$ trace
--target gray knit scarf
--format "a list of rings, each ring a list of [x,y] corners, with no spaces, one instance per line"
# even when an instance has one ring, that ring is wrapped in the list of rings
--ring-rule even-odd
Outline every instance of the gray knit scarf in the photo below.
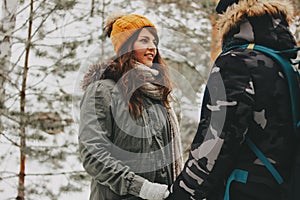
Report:
[[[173,174],[174,180],[175,180],[182,170],[183,166],[182,147],[179,125],[177,117],[172,107],[169,108],[165,110],[167,110],[168,118],[171,128],[171,134],[172,150],[173,170]],[[149,82],[140,87],[140,91],[145,95],[153,99],[162,100],[162,87]],[[135,68],[135,69],[144,73],[147,73],[147,76],[157,76],[159,73],[159,71],[146,66],[140,63],[138,63],[138,64]]]

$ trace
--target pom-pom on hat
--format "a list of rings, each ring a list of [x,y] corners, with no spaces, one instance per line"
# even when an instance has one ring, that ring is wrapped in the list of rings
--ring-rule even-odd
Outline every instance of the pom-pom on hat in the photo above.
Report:
[[[235,3],[238,3],[239,0],[220,0],[218,4],[217,3],[216,12],[220,14],[221,14],[226,11],[227,8]]]
[[[104,30],[104,34],[111,38],[114,47],[114,51],[117,53],[119,52],[123,44],[139,29],[145,27],[152,27],[156,30],[155,26],[150,20],[143,16],[136,14],[126,14],[122,13],[118,12],[120,13],[112,13],[112,14],[108,16]]]

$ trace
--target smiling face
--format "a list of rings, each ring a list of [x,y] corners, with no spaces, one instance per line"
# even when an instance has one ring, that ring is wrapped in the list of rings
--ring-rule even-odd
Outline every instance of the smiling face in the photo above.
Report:
[[[153,65],[153,61],[157,53],[157,42],[155,38],[151,33],[150,31],[145,28],[143,29],[142,29],[138,36],[136,40],[133,44],[133,50],[137,61],[149,67],[150,67]]]

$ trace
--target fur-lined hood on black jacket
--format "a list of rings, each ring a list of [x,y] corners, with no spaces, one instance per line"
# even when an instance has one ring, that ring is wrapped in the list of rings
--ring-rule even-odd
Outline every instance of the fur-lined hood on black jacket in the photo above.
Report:
[[[288,28],[294,17],[294,9],[292,3],[287,0],[240,0],[238,4],[234,4],[228,8],[218,21],[218,27],[219,27],[224,47],[246,43],[253,43],[263,45],[278,50],[289,49],[296,46],[296,42]]]

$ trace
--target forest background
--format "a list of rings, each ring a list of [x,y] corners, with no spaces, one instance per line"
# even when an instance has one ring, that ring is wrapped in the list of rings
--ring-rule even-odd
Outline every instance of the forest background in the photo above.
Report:
[[[79,103],[82,92],[80,88],[80,83],[85,72],[91,64],[102,62],[114,54],[111,41],[103,36],[103,29],[106,18],[111,12],[120,11],[127,13],[135,13],[144,15],[156,24],[159,32],[160,42],[159,46],[162,56],[166,59],[177,88],[174,92],[177,102],[177,112],[180,118],[180,126],[185,156],[196,130],[199,120],[199,110],[203,90],[212,62],[220,51],[220,42],[215,24],[218,17],[214,10],[217,0],[125,0],[1,0],[0,5],[0,15],[1,19],[0,30],[0,88],[0,196],[2,200],[15,199],[39,199],[48,200],[78,199],[82,200],[88,199],[90,178],[83,169],[78,153],[77,135],[78,131]],[[298,15],[291,27],[299,45],[300,37],[300,0],[293,0]]]

